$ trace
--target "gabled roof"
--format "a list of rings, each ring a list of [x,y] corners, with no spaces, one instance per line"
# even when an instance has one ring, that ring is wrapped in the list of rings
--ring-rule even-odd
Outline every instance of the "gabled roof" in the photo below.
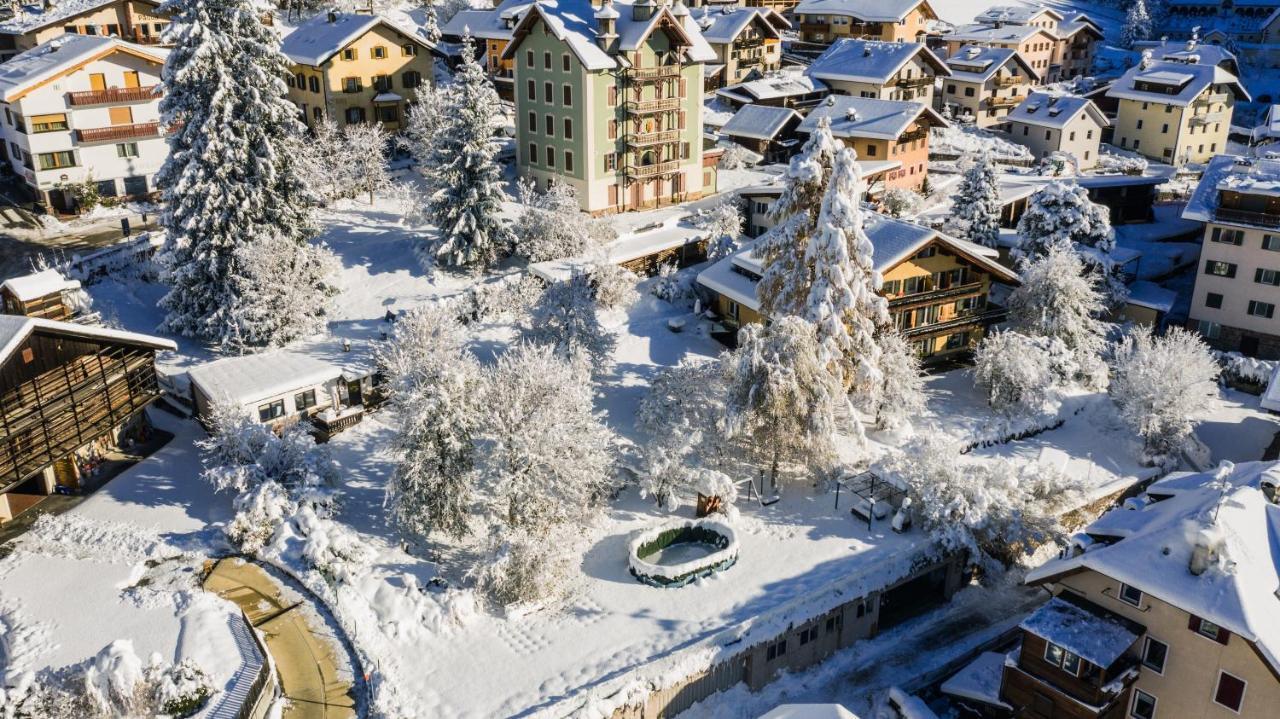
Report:
[[[354,41],[379,25],[385,26],[429,48],[431,44],[413,28],[407,28],[383,16],[348,12],[321,13],[301,24],[284,38],[280,50],[295,63],[312,66],[320,66]]]
[[[1115,82],[1107,93],[1108,97],[1152,102],[1185,107],[1212,85],[1227,85],[1239,99],[1250,100],[1249,94],[1233,74],[1217,66],[1189,64],[1178,62],[1150,61],[1131,68]],[[1175,94],[1137,89],[1136,85],[1139,81],[1176,88]]]
[[[1226,466],[1213,473],[1176,473],[1152,484],[1134,508],[1113,509],[1086,527],[1070,553],[1027,573],[1027,584],[1042,584],[1079,571],[1090,570],[1130,586],[1193,615],[1212,622],[1253,643],[1272,671],[1280,675],[1280,556],[1280,506],[1269,501],[1262,488],[1265,483],[1280,483],[1280,466],[1273,462],[1253,462]],[[1204,571],[1197,575],[1189,569],[1197,544],[1209,549]]]
[[[812,76],[825,80],[840,80],[878,84],[885,83],[914,58],[919,58],[939,75],[945,76],[951,74],[945,63],[924,45],[920,43],[906,43],[846,38],[840,38],[821,54],[806,71]]]
[[[944,40],[953,41],[959,40],[968,43],[1021,44],[1035,35],[1040,34],[1051,40],[1057,40],[1049,31],[1038,27],[1022,25],[1007,25],[1000,27],[993,27],[986,25],[972,24],[957,28],[951,33],[943,36]]]
[[[1188,40],[1190,41],[1151,41],[1135,43],[1135,49],[1150,50],[1153,59],[1164,61],[1223,66],[1227,71],[1235,73],[1238,69],[1238,60],[1235,54],[1223,46]]]
[[[949,123],[924,103],[885,100],[848,96],[833,96],[816,105],[799,127],[800,132],[810,133],[816,128],[818,120],[823,117],[830,117],[832,134],[836,137],[856,137],[887,140],[894,140],[903,134],[916,120],[925,119],[931,126],[946,127]]]
[[[240,405],[251,404],[275,396],[334,380],[342,376],[343,368],[324,360],[299,352],[287,350],[277,350],[257,354],[223,358],[189,369],[188,375],[193,385],[212,401],[231,401]]]
[[[1005,120],[1011,122],[1020,122],[1025,124],[1058,129],[1063,128],[1082,115],[1087,115],[1100,127],[1110,127],[1110,122],[1092,101],[1078,96],[1057,94],[1041,91],[1036,91],[1029,94],[1026,99],[1009,113]]]
[[[1076,16],[1076,19],[1066,21],[1059,23],[1054,33],[1059,39],[1069,39],[1082,32],[1087,32],[1095,36],[1096,39],[1100,40],[1104,39],[1104,34],[1099,25],[1091,19],[1081,14]]]
[[[42,2],[20,5],[13,17],[0,24],[0,34],[22,35],[57,24],[64,23],[68,20],[85,13],[91,12],[112,4],[118,0],[63,0],[46,8]],[[134,0],[154,8],[158,7],[159,3],[152,0]]]
[[[154,64],[163,64],[169,50],[153,47],[136,45],[112,37],[66,34],[55,38],[15,56],[0,66],[0,101],[9,102],[15,101],[31,91],[55,79],[71,73],[89,63],[120,51]]]
[[[800,118],[799,113],[790,108],[755,105],[744,105],[721,129],[722,134],[732,137],[743,137],[762,140],[773,140],[791,120]]]
[[[1246,158],[1230,155],[1217,155],[1211,159],[1204,171],[1182,214],[1183,219],[1205,222],[1215,221],[1214,215],[1219,203],[1219,192],[1223,190],[1269,196],[1280,196],[1280,160]]]
[[[791,24],[774,10],[767,8],[746,8],[735,6],[723,6],[715,8],[704,4],[700,11],[694,11],[694,19],[707,42],[714,44],[727,44],[733,42],[753,22],[757,22],[762,28],[766,37],[779,38],[781,30],[790,28]]]
[[[1032,81],[1039,79],[1039,74],[1020,53],[1011,48],[994,47],[979,45],[967,45],[960,47],[946,62],[951,76],[956,79],[967,82],[984,83],[1012,62],[1021,67],[1024,74]]]
[[[793,16],[802,14],[833,15],[853,17],[868,22],[897,22],[903,20],[918,7],[923,6],[931,20],[937,16],[925,0],[802,0],[792,11]]]
[[[79,281],[69,280],[55,269],[51,268],[42,271],[5,280],[0,288],[7,290],[22,302],[26,302],[70,290],[80,289],[81,285]]]
[[[0,315],[0,364],[6,362],[16,349],[34,332],[38,330],[77,338],[134,345],[157,350],[176,350],[176,344],[169,340],[142,334],[74,323],[12,315]]]
[[[998,23],[1024,25],[1036,19],[1042,14],[1046,14],[1056,21],[1060,22],[1066,18],[1054,9],[1043,6],[1017,5],[997,5],[989,8],[974,18],[975,23],[988,24]]]
[[[825,91],[829,89],[825,83],[804,73],[788,70],[783,70],[762,78],[728,86],[717,91],[717,94],[726,94],[734,100],[744,97],[750,100],[765,100],[804,95]]]

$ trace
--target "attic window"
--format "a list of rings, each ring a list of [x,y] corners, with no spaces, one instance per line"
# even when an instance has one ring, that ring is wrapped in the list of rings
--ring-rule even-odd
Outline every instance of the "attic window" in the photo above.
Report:
[[[1120,586],[1119,597],[1122,601],[1136,607],[1141,606],[1143,596],[1143,592],[1122,582]]]
[[[357,59],[357,50],[354,48],[347,48],[342,51],[342,59],[345,61],[353,61]]]
[[[1050,117],[1056,117],[1061,114],[1062,111],[1061,108],[1051,108],[1048,113]]]

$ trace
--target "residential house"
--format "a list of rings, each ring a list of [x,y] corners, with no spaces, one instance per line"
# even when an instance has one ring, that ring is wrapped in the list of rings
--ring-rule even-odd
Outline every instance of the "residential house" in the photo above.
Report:
[[[1236,77],[1220,67],[1179,62],[1156,61],[1145,58],[1140,64],[1128,70],[1107,92],[1107,96],[1118,101],[1113,143],[1157,161],[1179,166],[1189,163],[1204,163],[1226,149],[1233,109],[1238,100],[1249,101],[1249,95]]]
[[[3,314],[62,321],[71,319],[81,311],[84,305],[80,282],[68,279],[55,269],[51,268],[6,280],[0,285],[0,310]]]
[[[14,4],[14,15],[0,24],[0,62],[6,61],[18,54],[66,34],[73,34],[120,38],[136,44],[154,45],[160,43],[162,34],[170,23],[168,17],[159,10],[161,2],[150,0],[81,0],[52,3]]]
[[[936,78],[949,76],[950,72],[946,65],[923,44],[842,38],[831,45],[808,69],[808,74],[826,84],[834,94],[839,94],[899,101],[917,101],[932,106]]]
[[[1182,41],[1141,41],[1134,43],[1135,50],[1144,51],[1149,50],[1152,58],[1160,61],[1217,66],[1238,77],[1240,73],[1238,59],[1235,54],[1223,46],[1204,43],[1194,39]]]
[[[943,80],[939,103],[944,108],[949,108],[953,116],[971,118],[977,127],[989,127],[1002,124],[1010,111],[1024,100],[1033,87],[1039,83],[1039,75],[1017,50],[973,45],[959,48],[946,60],[950,75]]]
[[[505,0],[492,9],[467,9],[459,11],[441,27],[441,44],[447,56],[456,63],[464,37],[469,36],[475,44],[478,55],[483,57],[486,70],[500,96],[507,101],[514,101],[514,78],[512,61],[502,59],[502,55],[511,39],[514,28],[520,17],[533,4],[528,0]]]
[[[573,186],[584,210],[598,214],[667,205],[694,199],[714,190],[716,157],[703,151],[703,66],[717,57],[703,38],[689,10],[679,1],[673,6],[657,5],[651,0],[604,1],[599,7],[582,0],[551,0],[536,5],[521,18],[503,57],[515,61],[518,174],[544,186],[553,181]]]
[[[756,105],[745,105],[720,130],[722,135],[762,156],[765,163],[786,162],[799,146],[796,131],[803,118],[794,109]]]
[[[767,8],[746,8],[725,5],[705,6],[692,11],[702,35],[715,54],[717,60],[704,66],[708,80],[707,87],[713,89],[761,77],[781,68],[782,31],[790,29],[791,24],[775,11]]]
[[[1267,359],[1280,359],[1280,317],[1275,310],[1280,303],[1280,161],[1238,158],[1224,155],[1212,159],[1183,213],[1183,218],[1205,223],[1199,266],[1187,321],[1211,346]]]
[[[888,300],[893,323],[911,341],[922,357],[929,361],[965,354],[975,347],[991,324],[1001,321],[1007,312],[989,300],[993,283],[1017,284],[1017,275],[996,261],[996,251],[941,234],[933,229],[876,214],[869,214],[864,228],[874,248],[874,267],[884,278],[882,293]],[[729,328],[764,320],[756,288],[764,270],[752,244],[698,274],[698,282],[715,295],[710,307]]]
[[[887,41],[922,42],[928,31],[929,23],[939,18],[928,0],[801,0],[792,11],[799,31],[799,38],[802,43],[824,46],[844,37],[876,39]]]
[[[1280,508],[1276,505],[1280,471],[1274,463],[1248,462],[1207,473],[1175,473],[1151,484],[1146,491],[1083,528],[1061,556],[1028,573],[1026,583],[1048,589],[1055,597],[1021,623],[1022,644],[1005,662],[1000,697],[1016,717],[1064,716],[1190,719],[1273,716],[1280,700],[1280,614],[1280,563],[1273,549]]]
[[[974,23],[998,29],[1010,25],[1042,29],[1054,37],[1056,41],[1048,70],[1042,70],[1038,73],[1052,81],[1064,80],[1089,74],[1093,61],[1097,45],[1103,38],[1100,26],[1086,15],[1077,13],[1068,17],[1046,6],[1017,5],[994,6],[976,17]]]
[[[947,122],[931,108],[918,102],[900,102],[848,96],[831,96],[811,111],[798,128],[801,133],[811,133],[819,119],[825,117],[830,119],[832,135],[855,150],[860,159],[877,162],[884,160],[900,163],[900,167],[885,174],[885,188],[896,187],[919,190],[927,183],[929,131],[933,127],[947,127]]]
[[[1090,169],[1097,165],[1102,130],[1110,124],[1104,114],[1090,101],[1082,97],[1041,92],[1033,92],[1005,118],[1009,135],[1013,141],[1028,147],[1036,158],[1043,158],[1055,153],[1070,154],[1079,170]]]
[[[783,192],[784,186],[781,178],[776,178],[772,181],[739,189],[736,194],[744,200],[744,235],[748,237],[759,237],[776,225],[771,215],[774,205]],[[889,160],[875,161],[860,160],[857,164],[860,179],[864,182],[864,195],[860,200],[874,206],[883,195],[886,185],[885,178],[891,172],[901,169],[902,162]]]
[[[79,210],[72,185],[93,181],[100,196],[142,198],[157,190],[153,179],[169,153],[159,120],[160,76],[167,51],[101,36],[65,35],[20,54],[0,66],[0,104],[4,117],[0,129],[4,147],[0,154],[42,203],[58,212],[74,212]]]
[[[74,491],[81,486],[81,465],[95,453],[104,452],[146,432],[143,409],[161,395],[154,366],[156,351],[177,349],[173,342],[145,335],[31,317],[0,315],[0,522],[9,520],[56,491]]]
[[[289,97],[299,108],[309,128],[329,119],[341,126],[377,121],[392,132],[403,127],[409,104],[413,102],[417,88],[432,81],[433,67],[432,47],[415,29],[402,26],[376,14],[331,11],[319,14],[303,23],[283,39],[281,50],[292,62],[288,85]]]
[[[830,88],[823,82],[804,73],[800,68],[788,67],[762,78],[727,86],[716,91],[716,97],[734,108],[750,104],[774,106],[804,110],[818,103],[830,93]]]
[[[977,46],[1015,50],[1031,68],[1037,82],[1051,82],[1058,79],[1050,74],[1053,70],[1057,39],[1050,31],[1035,26],[1009,25],[994,27],[983,25],[968,25],[959,28],[943,37],[946,42],[948,58],[957,57],[967,46]]]

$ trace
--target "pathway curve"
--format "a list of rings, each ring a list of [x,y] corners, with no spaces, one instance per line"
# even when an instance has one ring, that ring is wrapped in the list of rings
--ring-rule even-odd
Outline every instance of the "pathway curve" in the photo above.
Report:
[[[283,719],[354,719],[357,715],[355,689],[346,661],[337,648],[331,632],[326,626],[314,627],[304,612],[305,600],[291,599],[298,593],[288,591],[278,580],[258,565],[235,558],[219,559],[204,583],[204,588],[238,605],[254,627],[263,633],[268,650],[276,666],[283,695],[289,702],[282,715]]]

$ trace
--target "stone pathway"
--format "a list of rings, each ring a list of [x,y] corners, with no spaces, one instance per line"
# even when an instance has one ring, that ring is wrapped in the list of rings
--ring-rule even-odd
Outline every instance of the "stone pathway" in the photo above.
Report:
[[[204,588],[238,605],[255,628],[262,632],[269,652],[276,665],[283,694],[288,700],[282,719],[350,719],[357,716],[353,682],[338,668],[343,662],[326,627],[312,627],[302,611],[301,602],[286,599],[282,585],[262,568],[254,564],[235,559],[223,559],[218,562],[205,580]]]

